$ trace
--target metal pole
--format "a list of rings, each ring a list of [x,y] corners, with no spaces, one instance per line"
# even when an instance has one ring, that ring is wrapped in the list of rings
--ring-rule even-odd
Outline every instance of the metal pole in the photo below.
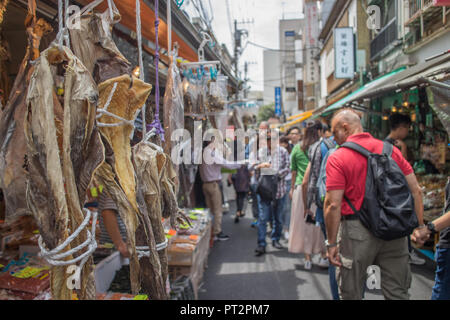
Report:
[[[235,73],[237,81],[236,88],[236,92],[235,97],[237,101],[238,98],[239,87],[238,74],[238,54],[237,37],[241,35],[238,34],[237,25],[237,20],[235,20],[234,23],[234,34],[235,46],[234,55]]]
[[[172,36],[172,30],[171,11],[171,1],[173,0],[167,0],[167,13],[168,31],[168,52],[169,56],[171,56],[171,52]]]

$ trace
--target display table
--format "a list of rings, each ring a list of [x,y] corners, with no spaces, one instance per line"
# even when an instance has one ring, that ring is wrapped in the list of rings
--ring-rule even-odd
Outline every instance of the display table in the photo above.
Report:
[[[204,271],[207,266],[207,261],[210,247],[211,231],[212,226],[208,210],[200,209],[189,211],[191,219],[193,213],[197,212],[197,219],[192,221],[194,227],[187,229],[185,233],[181,231],[172,237],[168,249],[169,275],[170,281],[174,281],[183,276],[190,278],[193,286],[194,294],[196,300],[198,297],[198,290],[203,278]]]

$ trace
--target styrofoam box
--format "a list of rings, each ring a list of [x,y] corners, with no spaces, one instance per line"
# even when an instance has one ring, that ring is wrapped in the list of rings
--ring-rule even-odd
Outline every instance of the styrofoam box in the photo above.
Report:
[[[129,265],[129,259],[122,256],[119,251],[117,251],[112,254],[98,263],[95,268],[95,279],[96,289],[97,293],[106,293],[108,290],[114,278],[117,271],[121,269],[125,265]]]

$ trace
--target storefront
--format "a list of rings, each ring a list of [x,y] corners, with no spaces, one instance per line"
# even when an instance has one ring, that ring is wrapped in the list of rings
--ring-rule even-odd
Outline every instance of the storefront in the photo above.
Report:
[[[396,70],[373,81],[326,109],[322,114],[329,118],[333,112],[342,107],[347,106],[362,112],[364,129],[379,139],[385,139],[390,131],[389,118],[392,114],[399,113],[409,115],[412,123],[409,134],[405,141],[408,151],[408,160],[413,167],[423,191],[424,210],[424,217],[425,223],[433,220],[442,214],[445,199],[444,190],[450,170],[450,141],[449,137],[450,129],[450,113],[449,109],[450,93],[450,52],[424,63],[407,69],[403,68]],[[435,239],[431,239],[424,247],[424,253],[432,258],[438,239],[438,234]]]
[[[55,0],[0,1],[0,107],[0,169],[2,196],[0,218],[0,300],[21,299],[82,299],[123,300],[196,299],[211,244],[211,216],[207,209],[198,208],[186,197],[193,188],[197,164],[176,164],[172,158],[171,133],[178,129],[186,129],[194,141],[196,129],[200,129],[200,144],[206,128],[217,128],[228,124],[227,100],[236,81],[230,70],[210,47],[211,37],[206,33],[196,34],[179,8],[172,8],[173,26],[161,20],[159,39],[153,28],[158,15],[166,17],[167,1],[162,1],[164,14],[146,1],[70,1],[82,8],[79,28],[61,17],[64,11]],[[119,228],[124,228],[126,246],[129,257],[125,259],[114,244],[102,240],[100,198],[105,195],[116,207]],[[179,44],[169,53],[170,40]],[[222,114],[226,115],[225,124],[218,123]],[[192,143],[186,150],[193,153],[196,146]],[[141,10],[141,21],[137,18],[138,4]],[[142,29],[136,28],[140,21]]]

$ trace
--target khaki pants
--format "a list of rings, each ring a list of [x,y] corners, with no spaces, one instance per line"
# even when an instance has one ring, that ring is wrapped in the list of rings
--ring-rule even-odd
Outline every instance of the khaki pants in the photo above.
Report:
[[[409,257],[407,241],[407,237],[389,241],[387,241],[374,237],[372,233],[361,224],[360,220],[347,220],[342,222],[339,229],[338,238],[342,267],[337,268],[336,276],[339,287],[340,298],[344,300],[355,300],[362,299],[364,286],[367,289],[366,283],[368,275],[367,268],[372,265],[377,265],[380,269],[380,278],[381,288],[385,299],[396,299],[409,300],[408,290],[411,284],[411,273],[409,263]]]
[[[215,235],[219,234],[222,230],[221,226],[222,224],[222,196],[220,188],[218,182],[209,182],[207,183],[203,183],[203,186],[202,186],[207,206],[210,210],[214,217],[213,228],[213,234]]]

